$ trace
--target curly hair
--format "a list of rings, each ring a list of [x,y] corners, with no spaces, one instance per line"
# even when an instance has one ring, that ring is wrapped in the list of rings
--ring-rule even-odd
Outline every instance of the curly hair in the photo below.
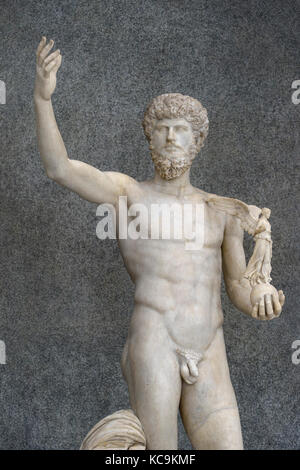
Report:
[[[153,99],[146,109],[142,125],[147,139],[150,143],[156,120],[166,119],[183,118],[191,124],[194,136],[197,143],[196,147],[197,147],[198,152],[203,145],[208,133],[209,122],[206,110],[199,101],[189,96],[183,95],[179,93],[167,93],[159,96]]]

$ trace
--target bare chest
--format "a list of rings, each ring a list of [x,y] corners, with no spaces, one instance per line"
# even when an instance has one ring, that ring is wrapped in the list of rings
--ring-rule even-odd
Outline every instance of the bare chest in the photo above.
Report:
[[[164,279],[168,282],[183,282],[188,281],[194,283],[196,278],[201,283],[203,276],[207,277],[209,273],[214,276],[220,272],[221,246],[223,241],[225,222],[223,214],[212,209],[197,195],[187,196],[180,198],[156,195],[151,194],[140,198],[128,198],[123,200],[124,206],[118,208],[117,220],[119,224],[117,230],[120,248],[126,267],[133,278],[147,277]]]
[[[119,240],[126,240],[133,241],[142,240],[149,241],[164,240],[173,241],[175,246],[179,247],[183,245],[186,251],[197,251],[207,248],[218,248],[222,245],[225,223],[225,219],[223,214],[214,210],[207,205],[203,198],[197,195],[185,196],[179,198],[174,196],[151,194],[147,194],[142,197],[133,197],[129,198],[125,196],[119,200],[116,222],[117,228],[117,236]],[[139,243],[139,246],[145,246],[150,244]],[[157,246],[156,242],[151,246]]]

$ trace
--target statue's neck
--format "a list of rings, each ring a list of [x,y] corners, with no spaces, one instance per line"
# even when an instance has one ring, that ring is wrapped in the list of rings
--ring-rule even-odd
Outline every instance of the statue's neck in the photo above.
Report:
[[[190,168],[185,173],[178,177],[168,180],[162,178],[157,170],[155,168],[155,174],[152,183],[162,188],[160,189],[167,193],[171,194],[178,195],[178,193],[188,192],[192,187],[190,180]]]

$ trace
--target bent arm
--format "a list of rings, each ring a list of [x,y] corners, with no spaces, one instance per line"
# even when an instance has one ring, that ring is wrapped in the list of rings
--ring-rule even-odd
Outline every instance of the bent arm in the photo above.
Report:
[[[246,279],[242,277],[246,269],[246,262],[243,244],[243,230],[237,217],[227,216],[227,220],[222,247],[222,255],[224,279],[227,293],[231,301],[236,308],[242,312],[251,315],[253,308],[250,299],[251,290],[250,282]]]
[[[108,203],[115,204],[119,195],[126,194],[130,185],[137,185],[136,181],[123,174],[112,172],[102,172],[85,163],[78,161],[69,159],[65,146],[57,125],[51,101],[51,97],[56,87],[56,76],[62,61],[60,50],[50,53],[54,43],[53,39],[47,44],[46,37],[43,37],[37,49],[36,76],[34,95],[37,134],[39,151],[47,174],[53,180],[77,193],[82,197],[92,202],[101,203]]]
[[[105,202],[115,205],[119,196],[127,193],[129,185],[137,184],[135,180],[126,175],[115,172],[103,172],[83,162],[69,159],[65,146],[57,125],[51,101],[35,97],[35,104],[37,135],[39,151],[48,177],[60,184],[75,192],[88,201],[100,204]]]
[[[222,248],[223,268],[224,278],[227,292],[229,297],[232,302],[240,311],[260,320],[268,320],[276,318],[280,315],[285,299],[285,297],[282,291],[277,291],[274,287],[267,283],[261,283],[252,287],[249,280],[245,277],[246,265],[245,256],[243,246],[243,232],[238,217],[227,216],[227,220]],[[251,301],[251,294],[257,288],[261,289],[258,291],[259,297],[253,299],[253,305]]]

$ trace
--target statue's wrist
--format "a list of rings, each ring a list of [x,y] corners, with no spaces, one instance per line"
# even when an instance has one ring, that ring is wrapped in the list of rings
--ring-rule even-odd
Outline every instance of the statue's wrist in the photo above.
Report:
[[[34,102],[40,104],[38,103],[49,102],[51,101],[51,97],[48,99],[44,98],[37,90],[34,90]]]

